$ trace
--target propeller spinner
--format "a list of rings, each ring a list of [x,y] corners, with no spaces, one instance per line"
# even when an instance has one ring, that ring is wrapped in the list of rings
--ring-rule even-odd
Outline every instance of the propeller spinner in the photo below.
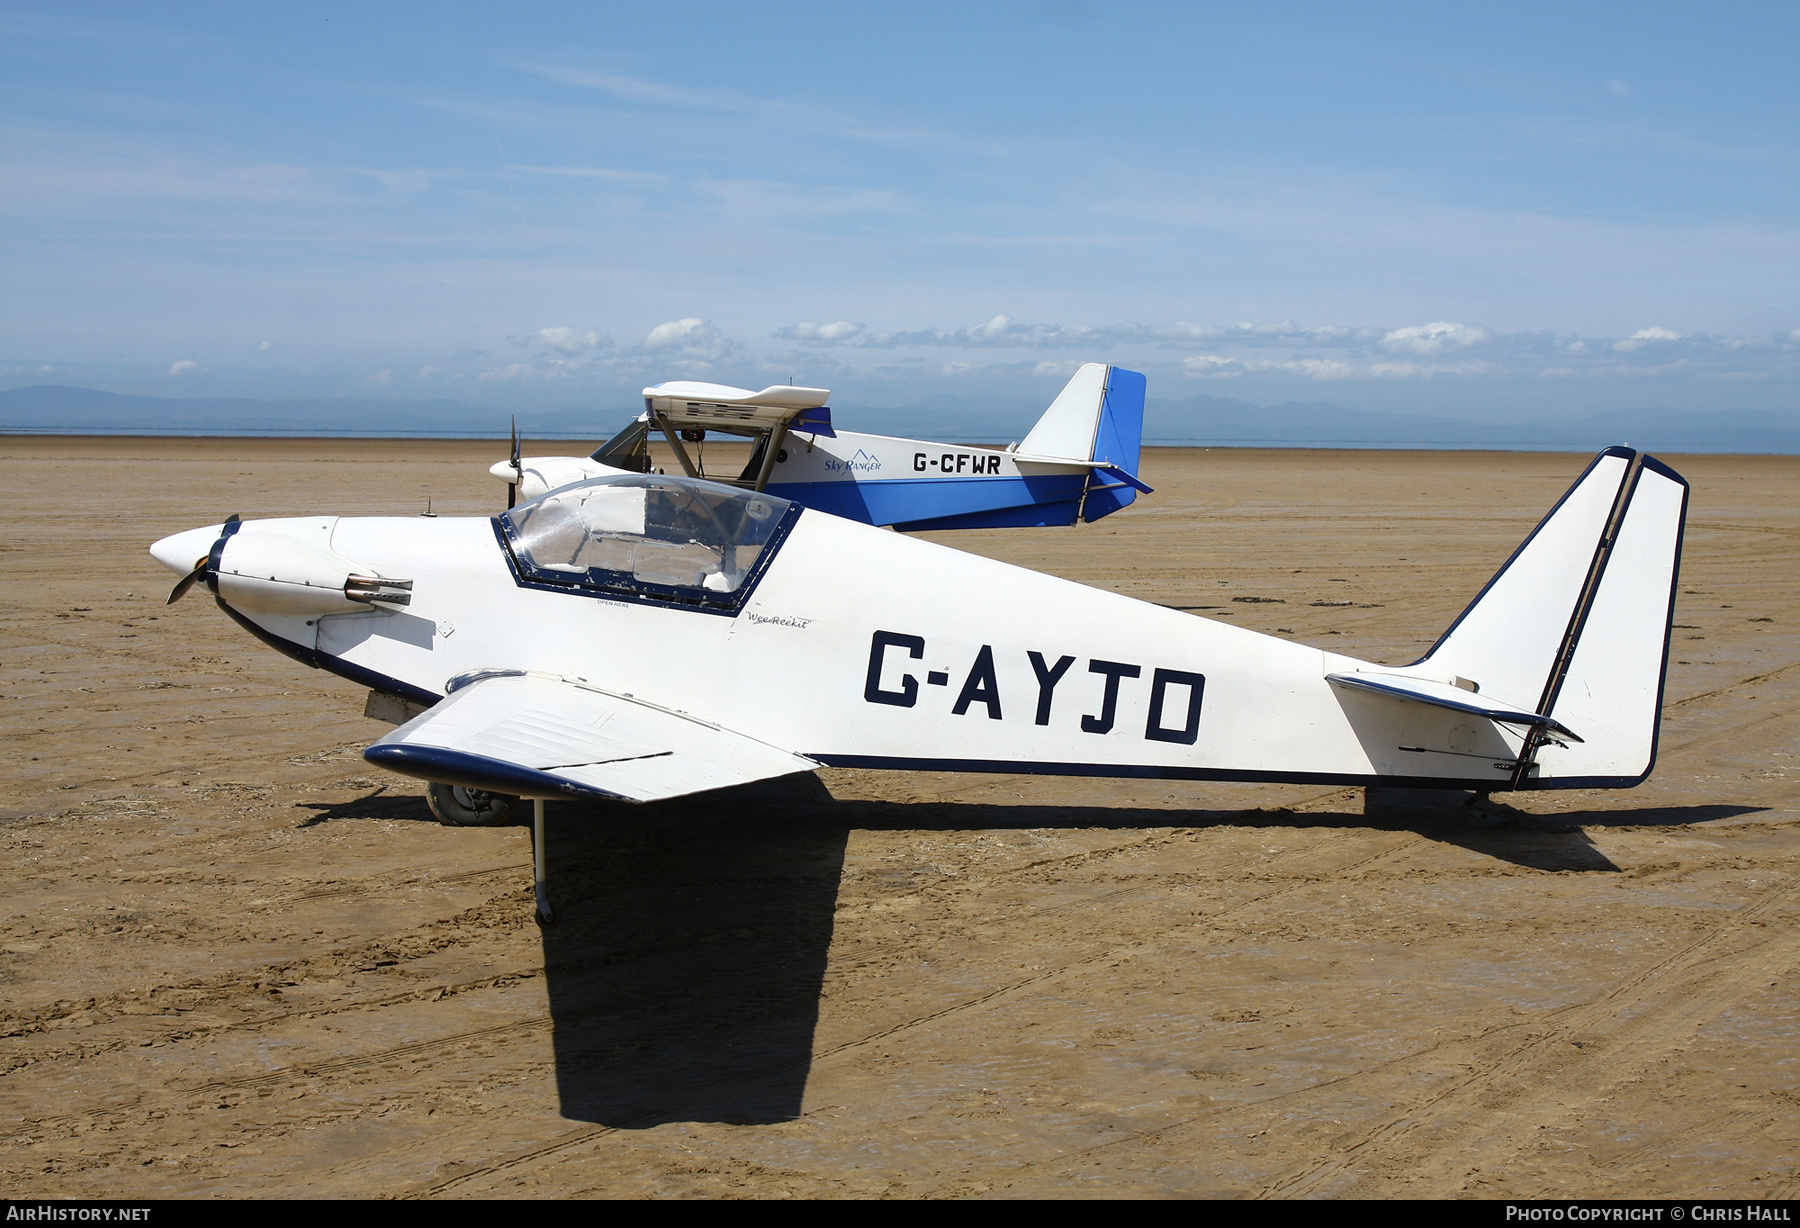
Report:
[[[242,519],[238,514],[234,513],[227,518],[222,527],[222,531],[207,553],[198,559],[192,571],[183,576],[172,589],[165,604],[171,605],[185,596],[195,583],[206,577],[209,569],[215,565],[215,556],[218,545],[231,535],[231,527]]]

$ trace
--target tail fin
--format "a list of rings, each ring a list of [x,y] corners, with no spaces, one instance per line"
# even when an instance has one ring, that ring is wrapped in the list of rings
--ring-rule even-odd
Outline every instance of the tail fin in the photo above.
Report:
[[[1018,452],[1036,457],[1104,462],[1093,469],[1084,494],[1081,516],[1090,523],[1133,502],[1138,491],[1151,491],[1136,477],[1140,458],[1146,380],[1142,374],[1103,364],[1083,364],[1019,446]]]
[[[1602,452],[1420,663],[1430,664],[1479,687],[1480,693],[1550,718],[1584,739],[1566,746],[1552,736],[1533,732],[1521,756],[1512,787],[1619,787],[1641,782],[1653,765],[1688,490],[1686,481],[1660,462],[1619,446]]]

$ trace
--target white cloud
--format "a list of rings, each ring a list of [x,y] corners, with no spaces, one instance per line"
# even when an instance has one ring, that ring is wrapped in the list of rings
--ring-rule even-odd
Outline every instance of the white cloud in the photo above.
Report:
[[[1392,352],[1406,352],[1427,355],[1484,344],[1492,340],[1492,334],[1485,327],[1448,322],[1434,322],[1426,325],[1401,328],[1390,331],[1381,340],[1381,347]]]
[[[274,343],[270,340],[265,339],[260,341],[254,348],[254,353],[261,354],[266,353],[274,348]]]
[[[417,373],[416,378],[420,380],[425,380],[439,373],[440,369],[434,366],[426,366],[419,369]]]
[[[805,326],[793,326],[775,335],[816,345],[842,344],[873,348],[932,346],[960,348],[1027,348],[1084,350],[1096,355],[1115,346],[1149,345],[1165,349],[1215,349],[1228,345],[1294,349],[1312,346],[1340,346],[1371,341],[1382,335],[1381,330],[1335,326],[1308,329],[1286,319],[1268,323],[1244,322],[1231,327],[1180,322],[1166,326],[1127,322],[1096,326],[1022,322],[1001,313],[981,323],[954,329],[941,328],[873,333],[861,329],[842,340],[806,339],[794,331]]]
[[[787,103],[753,98],[728,90],[695,89],[617,74],[600,73],[545,64],[520,63],[517,68],[565,86],[598,90],[625,101],[634,103],[763,116],[791,116],[804,113],[803,109]]]
[[[1242,362],[1214,355],[1197,355],[1185,359],[1183,363],[1184,374],[1193,377],[1230,377],[1243,374],[1248,368]]]
[[[864,333],[863,324],[840,320],[820,326],[807,321],[777,329],[773,336],[807,345],[831,345],[851,342]]]
[[[1007,338],[1013,331],[1013,321],[1008,315],[998,314],[985,323],[974,326],[966,331],[970,338],[980,340]]]
[[[176,377],[191,374],[202,374],[206,370],[195,360],[180,360],[171,364],[168,370],[168,375]]]
[[[672,182],[669,176],[650,172],[626,171],[599,167],[565,166],[508,165],[506,170],[516,172],[566,178],[592,179],[626,183],[665,183]]]
[[[642,346],[647,352],[671,351],[681,356],[715,360],[720,359],[742,347],[705,320],[695,316],[660,324],[651,330]]]
[[[1218,326],[1200,325],[1179,322],[1171,326],[1158,330],[1165,342],[1173,345],[1211,342],[1225,334],[1226,330]]]
[[[384,387],[388,386],[391,382],[392,376],[392,369],[382,369],[369,376],[369,381],[379,386]]]
[[[550,349],[565,355],[574,356],[610,348],[614,343],[610,335],[600,330],[563,325],[542,328],[527,337],[515,340],[530,346]]]
[[[1365,374],[1364,370],[1343,360],[1303,359],[1269,365],[1320,381],[1353,378]]]
[[[783,380],[802,368],[814,373],[801,382],[839,383],[937,377],[958,383],[1064,379],[1080,361],[1107,361],[1147,373],[1157,387],[1190,380],[1418,384],[1435,380],[1528,380],[1537,383],[1593,378],[1745,380],[1800,375],[1800,327],[1748,341],[1653,327],[1620,338],[1545,331],[1502,334],[1481,325],[1440,320],[1412,326],[1314,325],[1284,318],[1228,324],[1128,322],[1074,325],[1025,321],[999,312],[963,326],[878,333],[866,323],[820,315],[782,326],[757,343],[741,344],[704,316],[666,320],[643,334],[641,344],[617,344],[597,328],[557,324],[511,339],[527,350],[511,365],[472,352],[456,356],[468,379],[548,388],[558,381],[650,382],[679,377],[749,385]],[[427,367],[417,379],[448,380],[449,374]],[[395,369],[395,379],[410,378],[417,367]]]
[[[1605,81],[1607,90],[1613,97],[1624,97],[1629,95],[1631,91],[1629,83],[1617,79]]]
[[[938,346],[964,348],[1050,348],[1099,350],[1122,342],[1156,340],[1152,332],[1138,324],[1123,324],[1098,328],[1052,324],[1023,324],[1004,314],[998,314],[981,323],[957,329],[935,329],[860,335],[853,343],[878,348],[913,346]]]
[[[1622,352],[1636,351],[1645,345],[1656,342],[1671,342],[1681,340],[1681,334],[1661,327],[1651,327],[1638,330],[1630,338],[1617,341],[1611,346],[1615,351]]]

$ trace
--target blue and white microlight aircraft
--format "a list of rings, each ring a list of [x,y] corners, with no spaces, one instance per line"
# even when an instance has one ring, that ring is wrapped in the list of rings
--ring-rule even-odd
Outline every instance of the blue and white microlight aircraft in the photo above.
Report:
[[[509,507],[575,481],[650,471],[649,438],[652,429],[663,433],[683,473],[770,495],[863,523],[909,530],[1024,527],[1091,523],[1152,491],[1138,476],[1145,392],[1144,375],[1103,364],[1083,364],[1022,442],[1002,450],[834,430],[826,389],[775,385],[757,392],[716,384],[675,380],[643,389],[646,411],[589,457],[519,457],[516,437],[512,459],[495,464],[489,472],[509,485]],[[749,438],[754,447],[747,463],[722,475],[705,471],[704,443],[710,433]]]
[[[617,474],[561,486],[492,518],[308,517],[212,525],[161,539],[150,552],[181,578],[170,601],[203,582],[228,616],[273,649],[371,689],[366,712],[399,725],[364,752],[370,763],[427,781],[433,812],[452,825],[500,821],[521,797],[534,799],[540,916],[551,917],[544,882],[543,800],[565,797],[640,804],[824,766],[1498,790],[1632,787],[1652,769],[1688,486],[1665,464],[1620,447],[1600,455],[1430,652],[1409,666],[1384,666],[1095,589],[846,519],[775,495],[677,475]]]

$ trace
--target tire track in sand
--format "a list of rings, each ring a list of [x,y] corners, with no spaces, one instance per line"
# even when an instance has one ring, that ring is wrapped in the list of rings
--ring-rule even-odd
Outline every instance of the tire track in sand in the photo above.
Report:
[[[1766,983],[1769,970],[1790,968],[1800,953],[1800,936],[1783,934],[1721,958],[1716,947],[1800,893],[1800,882],[1775,890],[1600,997],[1548,1013],[1538,1022],[1551,1024],[1499,1056],[1480,1062],[1471,1072],[1378,1125],[1331,1158],[1263,1183],[1251,1197],[1307,1197],[1358,1162],[1373,1163],[1420,1132],[1449,1120],[1487,1111],[1484,1098],[1505,1094],[1507,1083],[1545,1082],[1542,1067],[1546,1066],[1555,1046],[1572,1047],[1574,1036],[1598,1036],[1604,1043],[1627,1029],[1642,1036],[1648,1049],[1661,1053],[1697,1014],[1702,1017],[1717,994],[1689,1005],[1682,992],[1695,980],[1724,979],[1730,1001]],[[1408,1161],[1411,1167],[1457,1144],[1463,1134],[1452,1129],[1417,1148]],[[1627,1008],[1641,1003],[1653,1013],[1630,1021],[1619,1018]],[[1722,958],[1721,968],[1690,977],[1703,961]],[[1357,1185],[1332,1190],[1338,1197]],[[1749,985],[1748,978],[1762,978],[1757,986]],[[1413,1062],[1433,1052],[1414,1055]]]
[[[1056,1172],[1103,1152],[1162,1143],[1199,1126],[1222,1126],[1243,1118],[1266,1119],[1276,1110],[1302,1107],[1328,1093],[1352,1093],[1391,1074],[1402,1077],[1418,1066],[1470,1068],[1470,1074],[1418,1106],[1421,1110],[1486,1077],[1513,1056],[1548,1047],[1579,1028],[1589,1013],[1600,1015],[1627,1005],[1637,987],[1656,984],[1658,976],[1696,966],[1719,940],[1752,925],[1800,891],[1800,882],[1772,889],[1770,894],[1721,920],[1720,924],[1597,1000],[1562,1007],[1538,1017],[1499,1024],[1466,1037],[1446,1040],[1376,1065],[1254,1101],[1182,1118],[1156,1129],[1137,1131],[1043,1161],[1027,1161],[1007,1171],[1009,1181],[1029,1171]],[[1305,1196],[1289,1192],[1304,1181],[1310,1189],[1345,1166],[1336,1158],[1270,1180],[1246,1196],[1263,1198]],[[1411,1119],[1404,1114],[1366,1133],[1354,1147],[1368,1148],[1385,1128],[1404,1125]],[[1527,1034],[1497,1059],[1483,1053],[1496,1043],[1520,1032]],[[1540,1031],[1548,1021],[1559,1025],[1550,1032]],[[1799,1170],[1794,1183],[1800,1189]]]

